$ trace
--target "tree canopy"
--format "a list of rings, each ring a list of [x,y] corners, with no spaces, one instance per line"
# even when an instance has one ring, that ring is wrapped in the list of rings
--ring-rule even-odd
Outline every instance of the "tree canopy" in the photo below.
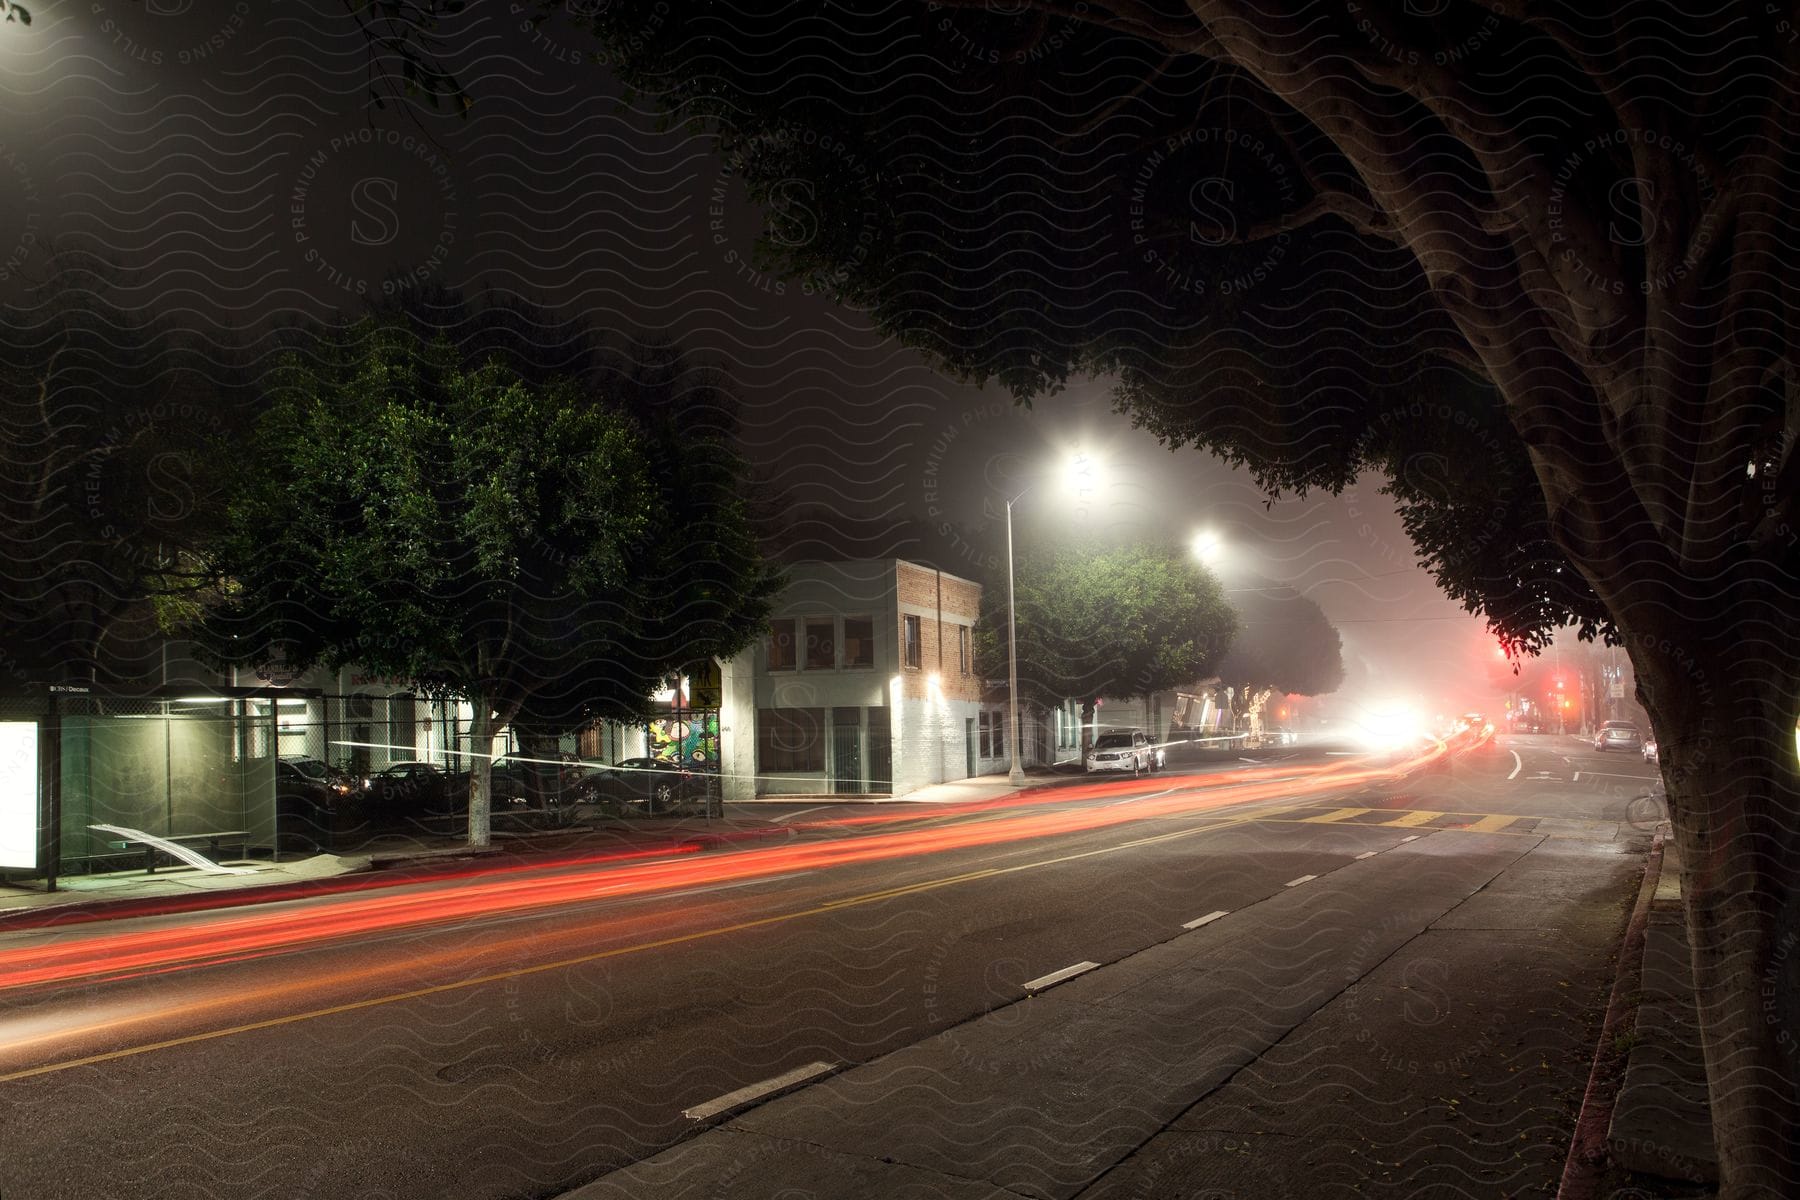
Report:
[[[413,681],[422,691],[468,699],[476,711],[471,733],[478,747],[515,718],[568,722],[601,706],[644,702],[660,676],[699,658],[736,653],[764,628],[775,580],[763,567],[740,507],[727,500],[741,466],[722,448],[696,441],[698,452],[669,463],[667,432],[645,427],[616,394],[584,392],[569,380],[527,383],[496,360],[470,369],[447,339],[424,340],[405,323],[368,320],[325,334],[307,357],[289,355],[272,379],[273,405],[259,427],[212,560],[224,591],[203,630],[210,652],[227,662],[281,661],[295,670],[354,662]],[[486,760],[477,756],[470,815],[471,842],[487,838]],[[669,512],[662,505],[664,486],[686,496]],[[704,497],[717,504],[703,519],[669,520],[694,516]]]
[[[1234,705],[1243,712],[1256,694],[1267,692],[1314,696],[1336,691],[1345,677],[1340,635],[1317,604],[1291,588],[1270,584],[1244,592],[1236,607],[1240,629],[1216,670],[1222,685],[1235,689]]]
[[[1019,687],[1021,698],[1050,706],[1074,697],[1089,705],[1095,697],[1130,699],[1209,678],[1238,626],[1216,580],[1180,548],[1147,545],[1104,546],[1088,542],[1063,540],[1016,558],[1015,569]],[[1006,678],[1008,670],[1006,579],[1003,572],[985,580],[977,647],[979,669],[986,678]]]

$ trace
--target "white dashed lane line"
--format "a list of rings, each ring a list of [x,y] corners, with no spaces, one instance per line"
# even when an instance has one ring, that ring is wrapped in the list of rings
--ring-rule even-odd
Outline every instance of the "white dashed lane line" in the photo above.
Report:
[[[1028,993],[1034,994],[1047,989],[1076,976],[1097,968],[1100,964],[1090,961],[1085,961],[1061,969],[1023,984],[1023,989]]]
[[[697,1121],[706,1120],[797,1088],[837,1069],[833,1063],[813,1062],[768,1079],[754,1083],[683,1112],[683,1117]]]
[[[1184,923],[1182,928],[1191,930],[1204,926],[1229,914],[1229,910],[1217,910],[1194,920]]]

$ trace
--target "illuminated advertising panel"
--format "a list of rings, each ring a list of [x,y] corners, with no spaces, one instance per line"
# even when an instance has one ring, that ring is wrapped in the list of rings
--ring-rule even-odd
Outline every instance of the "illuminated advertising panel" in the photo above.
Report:
[[[38,730],[35,722],[0,722],[0,869],[36,870],[38,866],[39,767],[38,756]]]

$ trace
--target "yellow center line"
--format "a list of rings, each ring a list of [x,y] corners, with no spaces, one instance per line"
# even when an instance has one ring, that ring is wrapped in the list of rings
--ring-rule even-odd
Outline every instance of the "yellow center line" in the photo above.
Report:
[[[769,926],[996,875],[1049,866],[1227,828],[1259,819],[1253,815],[1136,840],[1117,845],[1004,868],[965,873],[899,888],[891,888],[821,904],[811,908],[577,956],[448,983],[370,998],[77,1058],[0,1075],[0,1084],[271,1028],[467,989],[600,961],[616,957]]]

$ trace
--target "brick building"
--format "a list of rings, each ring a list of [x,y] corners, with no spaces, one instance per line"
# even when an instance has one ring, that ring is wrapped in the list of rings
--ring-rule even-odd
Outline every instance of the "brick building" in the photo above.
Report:
[[[981,585],[934,568],[892,558],[790,565],[788,586],[777,604],[769,635],[726,665],[722,748],[726,799],[756,795],[903,794],[920,787],[1004,769],[1006,756],[1004,704],[985,703],[974,659],[974,629],[980,613]]]

